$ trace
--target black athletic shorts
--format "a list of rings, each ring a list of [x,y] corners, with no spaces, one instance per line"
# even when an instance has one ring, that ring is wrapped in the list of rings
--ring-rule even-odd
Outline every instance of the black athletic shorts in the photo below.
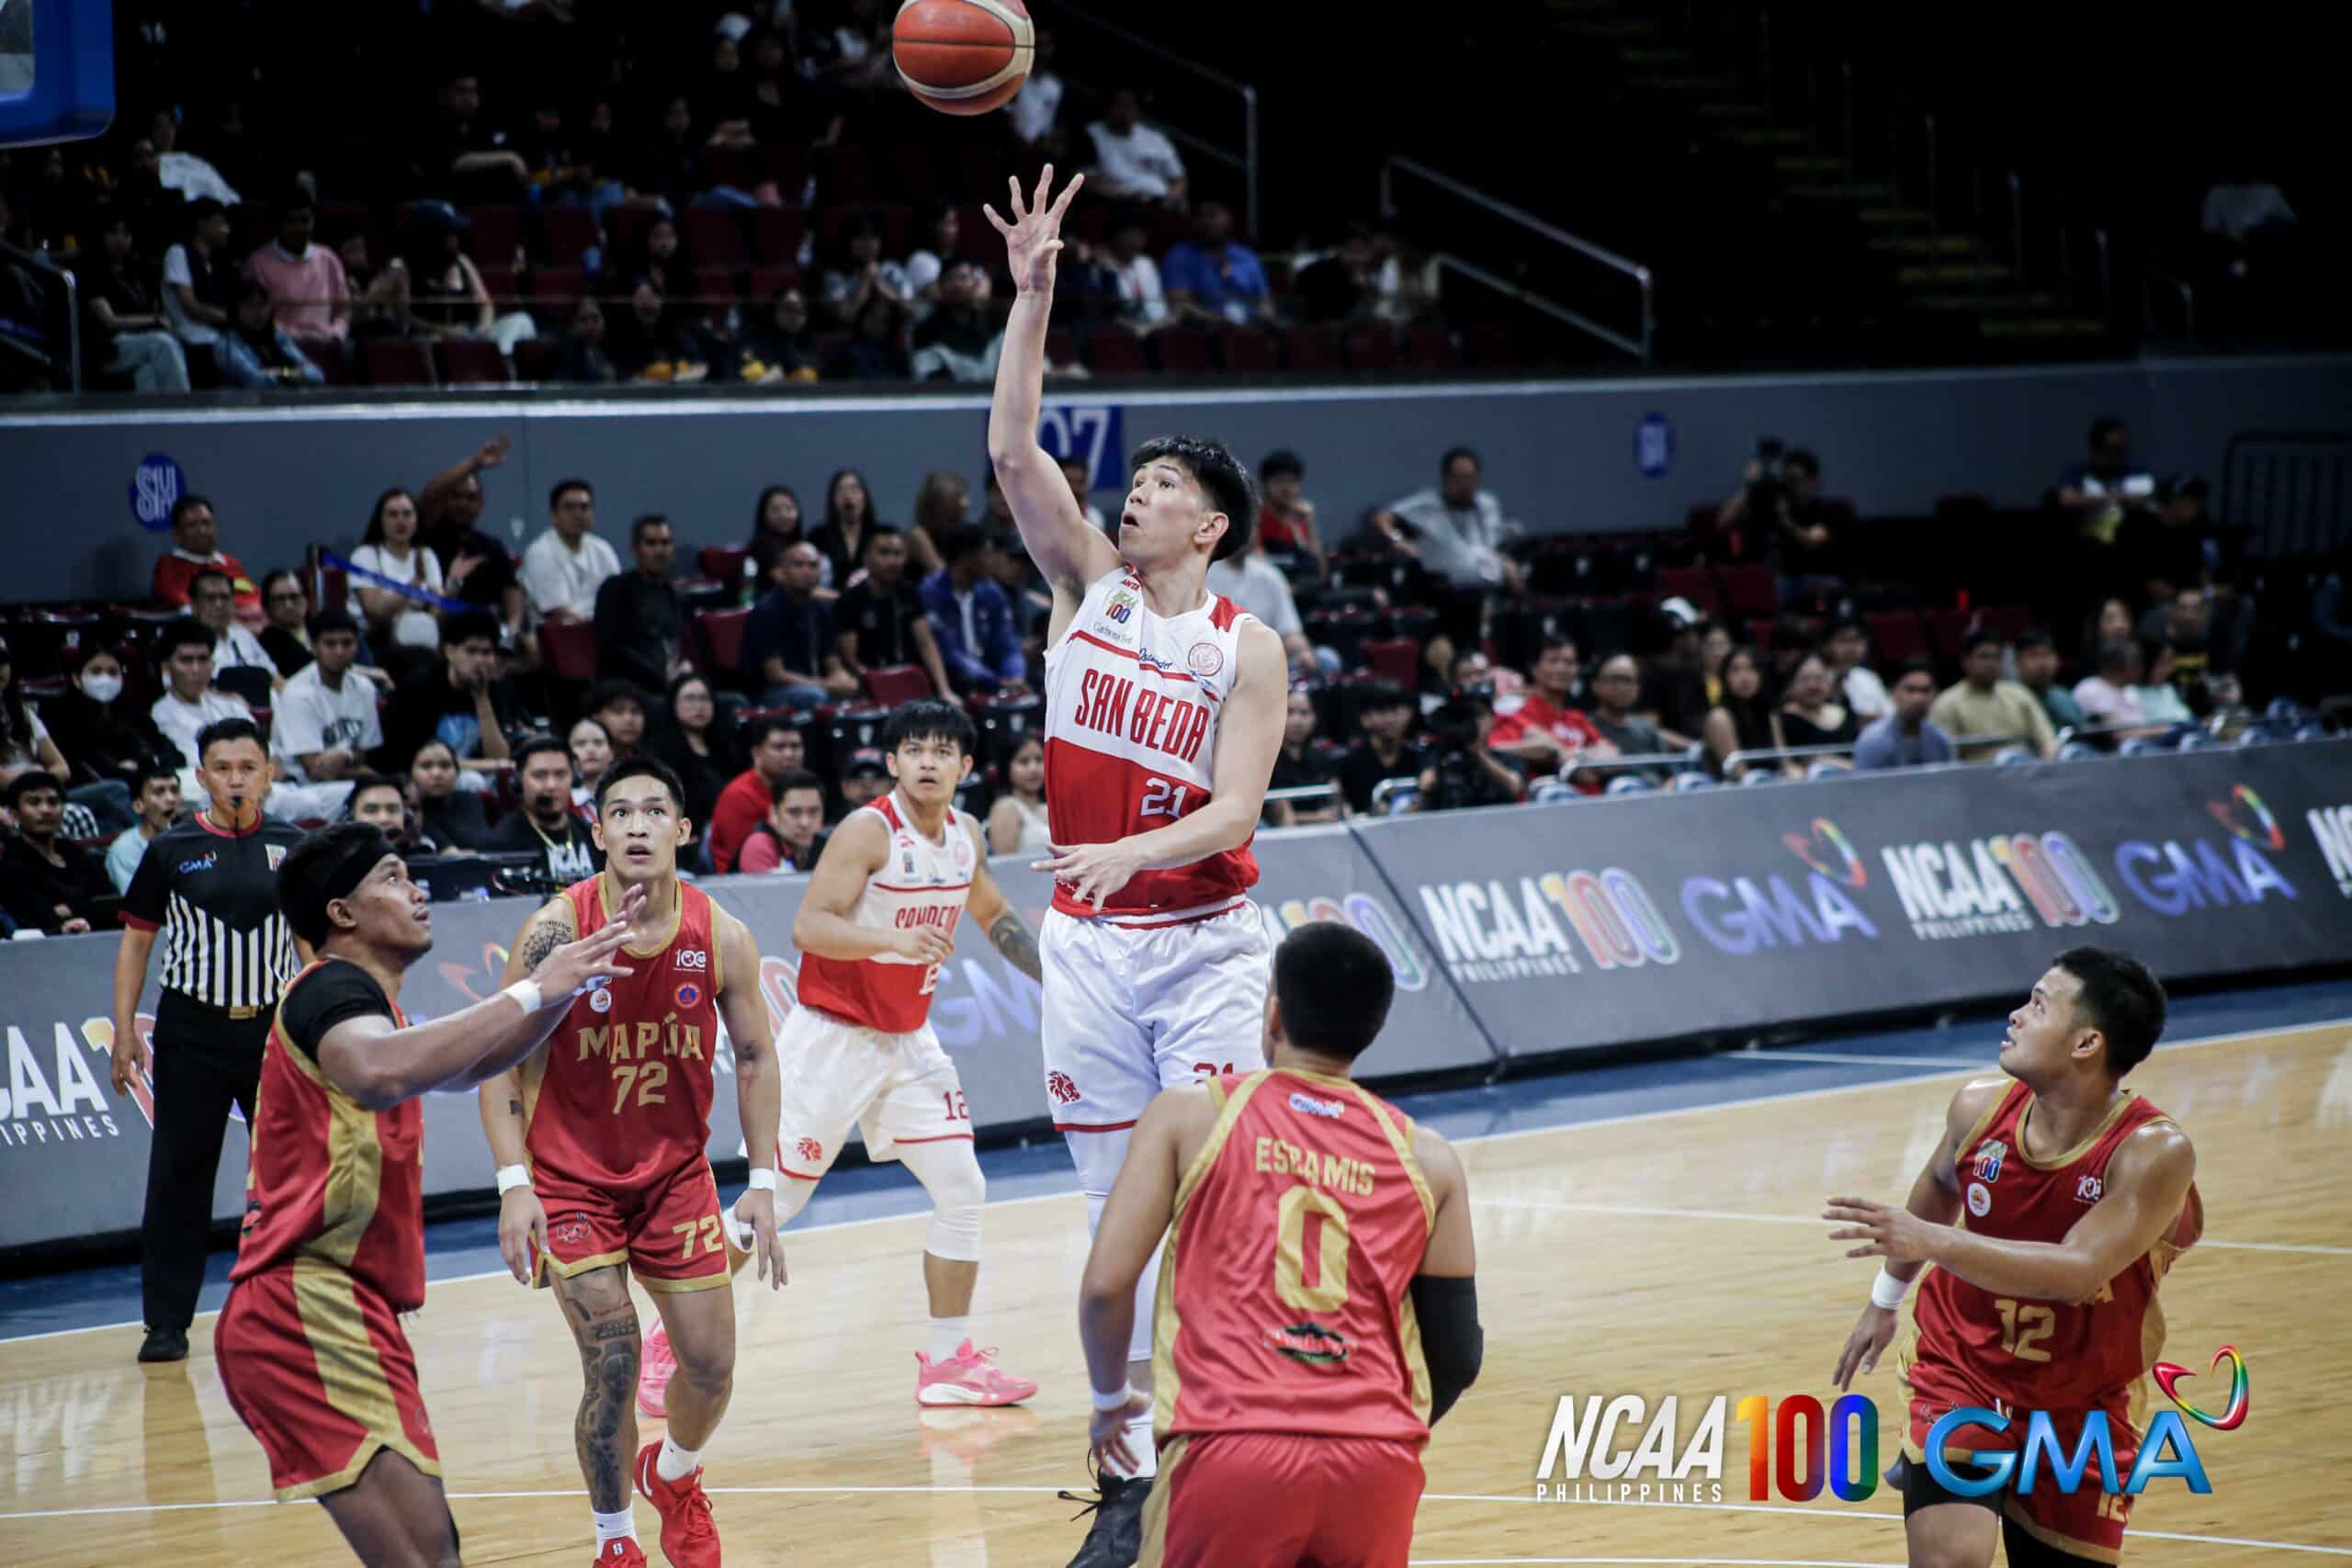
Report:
[[[1914,1465],[1906,1456],[1899,1456],[1884,1478],[1902,1492],[1905,1517],[1923,1507],[1946,1504],[1957,1504],[1984,1508],[2001,1518],[2004,1549],[2008,1568],[2105,1568],[2094,1560],[2066,1551],[2041,1541],[2007,1514],[2004,1505],[2005,1488],[1974,1496],[1962,1496],[1941,1486],[1925,1463]],[[1955,1463],[1949,1468],[1962,1478],[1977,1479],[1990,1472],[1981,1467]]]

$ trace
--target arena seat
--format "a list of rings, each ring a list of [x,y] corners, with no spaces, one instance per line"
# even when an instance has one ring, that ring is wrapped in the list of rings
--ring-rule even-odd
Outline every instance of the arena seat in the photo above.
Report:
[[[918,665],[871,667],[865,671],[864,682],[869,696],[876,704],[891,706],[936,695],[929,674]]]
[[[557,679],[582,682],[594,680],[596,670],[595,629],[592,621],[548,621],[541,623],[538,633],[548,672]]]

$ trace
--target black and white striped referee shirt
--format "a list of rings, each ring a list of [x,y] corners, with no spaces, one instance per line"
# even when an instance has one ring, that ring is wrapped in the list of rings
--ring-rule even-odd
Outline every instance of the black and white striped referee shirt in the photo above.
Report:
[[[157,1021],[163,1026],[187,1002],[235,1021],[266,1018],[277,1002],[281,988],[300,967],[289,930],[278,909],[277,869],[302,835],[295,826],[266,818],[247,833],[232,834],[215,827],[200,811],[151,840],[125,897],[120,918],[126,925],[160,933],[161,960],[158,979],[165,998]]]

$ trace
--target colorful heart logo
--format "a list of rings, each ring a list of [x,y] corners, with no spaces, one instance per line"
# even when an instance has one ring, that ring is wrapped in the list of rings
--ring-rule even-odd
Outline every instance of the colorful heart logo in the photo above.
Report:
[[[2222,1430],[2233,1430],[2244,1423],[2249,1408],[2249,1376],[2245,1358],[2231,1346],[2225,1346],[2216,1352],[2209,1368],[2209,1373],[2228,1360],[2233,1368],[2226,1404],[2219,1415],[2206,1411],[2184,1399],[2176,1386],[2180,1380],[2199,1375],[2177,1364],[2161,1361],[2153,1366],[2152,1375],[2163,1393],[2191,1417],[2205,1426]]]
[[[1867,886],[1868,877],[1866,864],[1833,821],[1826,818],[1814,818],[1808,834],[1784,832],[1783,843],[1792,852],[1816,873],[1856,888]]]
[[[2229,800],[2206,802],[2208,811],[2232,834],[2245,841],[2265,845],[2274,852],[2283,850],[2286,842],[2282,829],[2259,795],[2245,784],[2233,785]],[[2252,828],[2239,820],[2238,808],[2241,805],[2251,812],[2255,820]]]

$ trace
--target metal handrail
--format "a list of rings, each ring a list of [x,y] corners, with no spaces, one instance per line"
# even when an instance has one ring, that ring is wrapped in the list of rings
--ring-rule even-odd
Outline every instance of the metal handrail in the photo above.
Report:
[[[1397,212],[1394,175],[1401,173],[1437,186],[1451,195],[1515,224],[1542,238],[1634,280],[1641,294],[1638,340],[1599,327],[1563,307],[1550,305],[1548,312],[1648,363],[1652,361],[1655,321],[1655,278],[1649,267],[1568,231],[1414,160],[1392,155],[1379,170],[1379,204],[1383,220],[1393,220]],[[1457,259],[1453,265],[1469,276],[1478,276]]]
[[[1641,343],[1599,324],[1591,319],[1448,253],[1435,253],[1430,259],[1439,268],[1454,271],[1526,307],[1566,323],[1647,362],[1648,356]]]
[[[1684,770],[1691,765],[1689,751],[1624,754],[1605,758],[1587,758],[1581,752],[1572,754],[1562,761],[1557,772],[1563,779],[1576,773],[1593,772],[1618,772],[1656,769]]]
[[[1336,802],[1340,793],[1340,787],[1334,780],[1322,783],[1268,789],[1262,797],[1266,802],[1291,801],[1329,795]]]
[[[1260,145],[1258,89],[1251,84],[1237,80],[1198,62],[1171,51],[1165,44],[1105,19],[1065,0],[1038,0],[1039,5],[1057,19],[1079,23],[1150,54],[1157,63],[1175,66],[1211,85],[1239,96],[1242,102],[1244,147],[1238,157],[1194,135],[1166,126],[1159,127],[1169,135],[1242,168],[1245,183],[1245,231],[1253,241],[1263,243],[1260,228]]]
[[[2195,290],[2189,282],[2163,270],[2152,263],[2143,266],[2142,298],[2143,327],[2152,333],[2160,332],[2154,304],[2159,284],[2166,286],[2178,296],[2181,304],[2183,329],[2182,341],[2190,344],[2196,343],[2196,321]]]
[[[1727,754],[1724,761],[1724,770],[1727,774],[1735,765],[1743,767],[1760,761],[1797,761],[1811,758],[1830,758],[1850,755],[1858,742],[1847,742],[1739,750]]]

